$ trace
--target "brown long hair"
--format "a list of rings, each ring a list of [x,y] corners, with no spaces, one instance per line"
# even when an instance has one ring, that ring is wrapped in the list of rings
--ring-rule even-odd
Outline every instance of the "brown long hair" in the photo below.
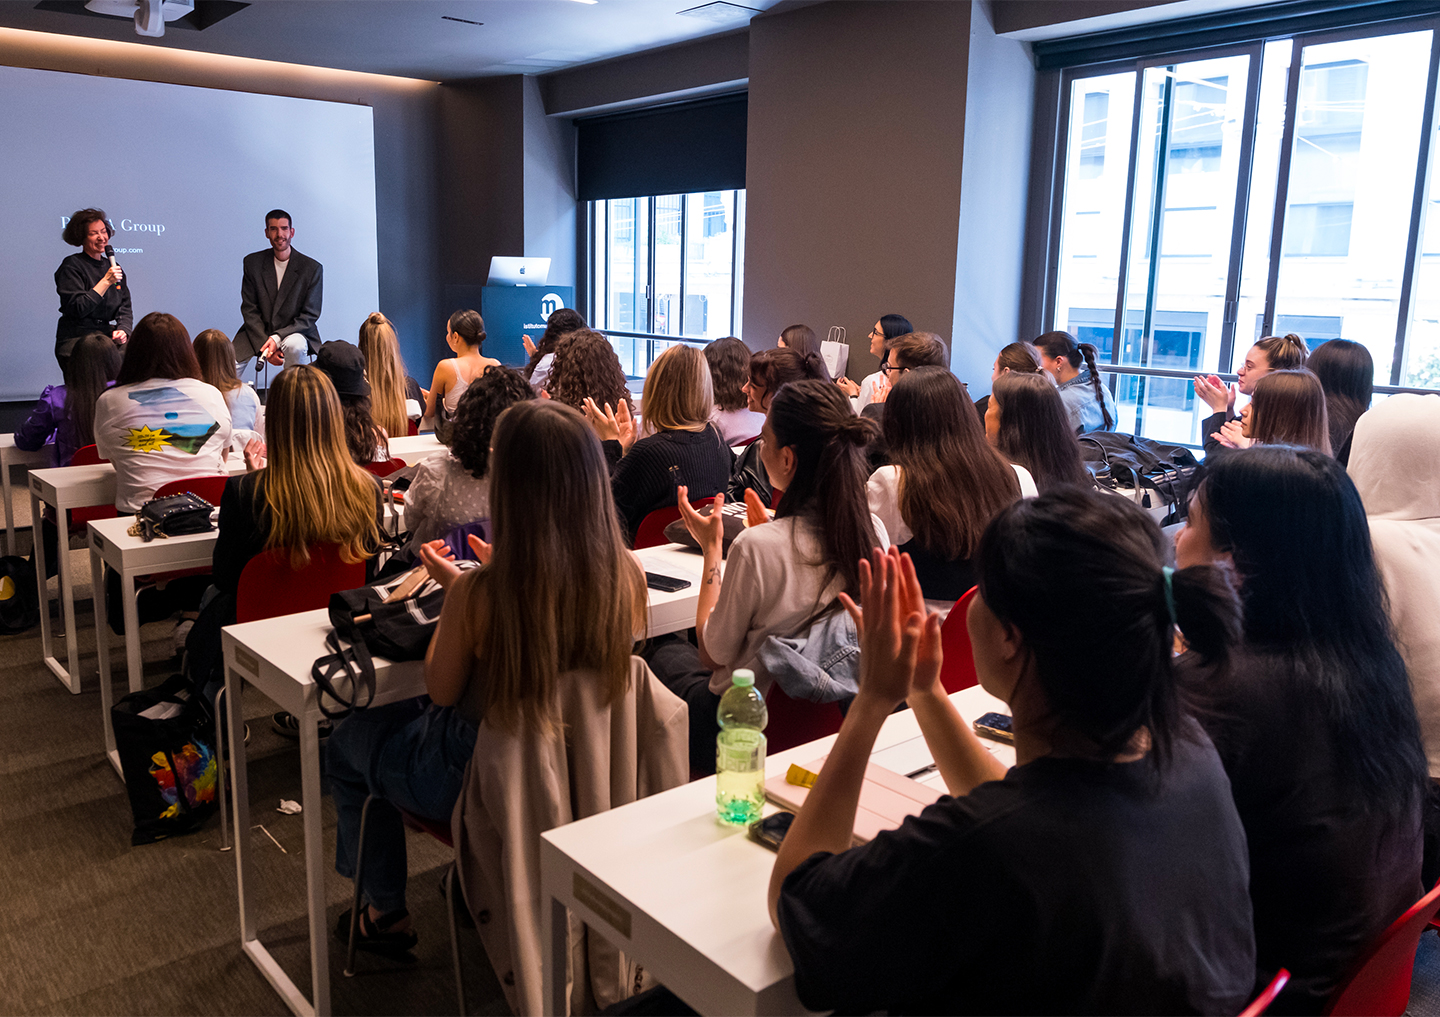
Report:
[[[1040,373],[1043,369],[1037,347],[1030,342],[1018,341],[1004,346],[997,356],[997,363],[1001,372],[1009,370],[1015,373]]]
[[[469,606],[477,653],[485,662],[482,707],[485,720],[507,731],[555,732],[560,677],[575,671],[597,672],[608,703],[626,692],[635,637],[646,626],[647,594],[643,572],[627,550],[613,502],[608,468],[598,439],[579,411],[552,399],[517,403],[502,413],[494,430],[490,514],[494,532],[493,557],[475,579]]]
[[[110,336],[100,333],[88,333],[75,344],[64,370],[65,392],[64,415],[71,422],[77,447],[94,444],[94,431],[93,424],[97,400],[106,390],[108,382],[115,378],[121,363],[121,354]]]
[[[748,378],[751,353],[747,346],[738,337],[728,336],[713,341],[704,348],[704,356],[710,368],[715,407],[722,411],[733,411],[747,408],[747,401],[743,388]]]
[[[763,393],[760,402],[764,405],[766,396],[772,398],[783,385],[806,379],[829,380],[821,357],[816,353],[802,354],[792,349],[776,347],[759,351],[750,356],[749,383],[752,389]]]
[[[1089,485],[1090,481],[1082,460],[1077,439],[1056,386],[1048,374],[1043,372],[1036,374],[1003,374],[994,383],[990,400],[999,406],[1000,422],[995,444],[1002,454],[1031,473],[1040,493],[1065,484]]]
[[[604,334],[591,329],[582,329],[562,337],[556,345],[552,366],[546,388],[551,398],[578,409],[582,407],[584,398],[588,396],[601,406],[608,404],[617,409],[621,401],[631,402],[627,381],[614,348]]]
[[[1066,359],[1076,370],[1082,367],[1088,370],[1094,397],[1101,410],[1105,430],[1112,430],[1115,424],[1103,395],[1100,374],[1096,365],[1097,348],[1093,344],[1077,342],[1074,336],[1065,331],[1051,331],[1036,338],[1034,345],[1049,357]]]
[[[267,508],[271,522],[265,547],[288,551],[292,568],[299,569],[309,560],[308,548],[315,543],[339,544],[341,561],[352,563],[370,558],[379,544],[377,484],[371,475],[353,462],[345,444],[342,406],[327,374],[309,365],[298,365],[280,372],[271,386],[267,402],[266,434],[267,466],[257,476],[257,500]]]
[[[381,312],[373,312],[360,327],[357,344],[366,361],[366,375],[371,387],[372,415],[377,425],[391,436],[405,435],[408,430],[408,420],[405,411],[405,368],[399,349],[398,338],[390,321]]]
[[[573,332],[590,327],[585,319],[578,311],[568,308],[557,308],[546,320],[546,328],[524,369],[525,378],[530,379],[539,363],[546,355],[553,354],[560,338]]]
[[[224,394],[242,386],[235,370],[236,359],[233,344],[223,331],[214,328],[204,330],[196,336],[192,344],[199,364],[203,380]]]
[[[1017,474],[995,448],[989,445],[963,385],[947,369],[923,366],[900,376],[888,398],[882,426],[892,464],[900,469],[900,514],[922,546],[949,560],[972,558],[987,524],[999,511],[1021,496]]]
[[[878,430],[868,418],[856,416],[843,392],[827,380],[802,380],[782,386],[772,399],[767,420],[778,448],[793,448],[796,459],[795,474],[776,508],[776,519],[799,515],[812,523],[818,532],[823,553],[828,576],[843,576],[845,590],[853,597],[859,587],[859,563],[878,543],[866,500],[865,487],[869,472],[865,451]]]
[[[1292,444],[1311,448],[1332,455],[1325,395],[1319,379],[1309,370],[1273,370],[1256,381],[1251,407],[1250,438],[1263,444]]]
[[[188,332],[180,321],[172,315],[160,312],[150,312],[137,323],[127,343],[121,367],[116,380],[116,387],[144,382],[157,378],[174,380],[184,378],[204,381]]]
[[[664,430],[702,430],[708,422],[713,408],[712,384],[709,367],[703,354],[695,347],[679,344],[664,351],[651,363],[644,385],[642,401],[646,434]]]

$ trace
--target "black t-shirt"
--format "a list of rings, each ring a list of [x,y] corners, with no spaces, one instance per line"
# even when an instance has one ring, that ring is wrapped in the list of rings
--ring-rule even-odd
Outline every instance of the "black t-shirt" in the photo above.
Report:
[[[1321,1013],[1333,989],[1369,943],[1421,896],[1422,842],[1418,788],[1414,808],[1394,822],[1373,814],[1344,778],[1341,760],[1343,749],[1319,711],[1313,691],[1292,675],[1286,660],[1247,651],[1233,657],[1225,677],[1211,677],[1204,687],[1213,711],[1202,719],[1224,763],[1248,840],[1257,958],[1256,986],[1264,987],[1281,966],[1292,972],[1289,982],[1268,1013]],[[1194,659],[1186,657],[1181,666],[1195,668]]]
[[[834,855],[819,852],[787,877],[779,902],[780,929],[795,963],[798,995],[807,1008],[855,1013],[885,1010],[895,1013],[1237,1013],[1248,1002],[1255,962],[1244,837],[1219,759],[1209,741],[1196,729],[1192,741],[1177,741],[1171,764],[1160,778],[1148,762],[1112,764],[1046,757],[1012,769],[1004,780],[985,783],[961,799],[947,797],[865,846]]]

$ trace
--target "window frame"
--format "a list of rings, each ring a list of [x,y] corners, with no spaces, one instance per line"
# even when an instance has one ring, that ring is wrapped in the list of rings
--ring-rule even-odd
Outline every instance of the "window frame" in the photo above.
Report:
[[[1428,214],[1430,183],[1440,151],[1437,139],[1437,82],[1440,78],[1440,14],[1427,15],[1304,32],[1282,32],[1249,42],[1216,45],[1067,66],[1050,73],[1059,95],[1048,101],[1037,96],[1036,135],[1054,143],[1035,147],[1033,171],[1048,177],[1050,193],[1038,207],[1048,219],[1043,228],[1044,257],[1040,315],[1041,332],[1057,328],[1061,245],[1064,225],[1072,107],[1076,80],[1133,71],[1135,76],[1118,276],[1114,298],[1115,317],[1109,363],[1096,364],[1114,391],[1119,375],[1189,379],[1194,373],[1148,367],[1154,343],[1157,257],[1150,260],[1137,364],[1121,364],[1124,329],[1128,307],[1138,165],[1146,69],[1247,54],[1249,61],[1217,366],[1233,367],[1237,336],[1246,230],[1249,215],[1264,52],[1266,43],[1291,40],[1291,62],[1287,71],[1285,113],[1275,187],[1261,334],[1270,334],[1274,325],[1295,134],[1303,52],[1309,46],[1429,30],[1431,38],[1406,252],[1396,312],[1396,331],[1388,385],[1375,385],[1376,393],[1438,391],[1400,385],[1410,339],[1417,276]],[[1161,143],[1156,186],[1163,179],[1169,143]],[[1154,233],[1163,229],[1164,210],[1144,225]],[[1234,381],[1235,373],[1222,371],[1219,376]],[[1166,94],[1173,94],[1173,82],[1167,82]]]

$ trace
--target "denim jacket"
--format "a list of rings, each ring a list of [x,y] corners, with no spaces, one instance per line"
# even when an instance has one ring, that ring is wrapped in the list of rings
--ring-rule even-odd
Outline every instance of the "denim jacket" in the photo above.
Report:
[[[757,663],[791,699],[821,703],[849,700],[858,692],[860,650],[855,625],[847,611],[837,610],[826,613],[803,632],[787,638],[771,636],[762,641],[757,651]]]

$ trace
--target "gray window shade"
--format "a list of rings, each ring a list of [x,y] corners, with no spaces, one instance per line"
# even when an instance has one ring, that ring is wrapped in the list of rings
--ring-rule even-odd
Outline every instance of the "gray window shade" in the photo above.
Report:
[[[643,196],[741,189],[745,187],[747,96],[742,94],[586,119],[578,120],[578,198],[585,201]]]

